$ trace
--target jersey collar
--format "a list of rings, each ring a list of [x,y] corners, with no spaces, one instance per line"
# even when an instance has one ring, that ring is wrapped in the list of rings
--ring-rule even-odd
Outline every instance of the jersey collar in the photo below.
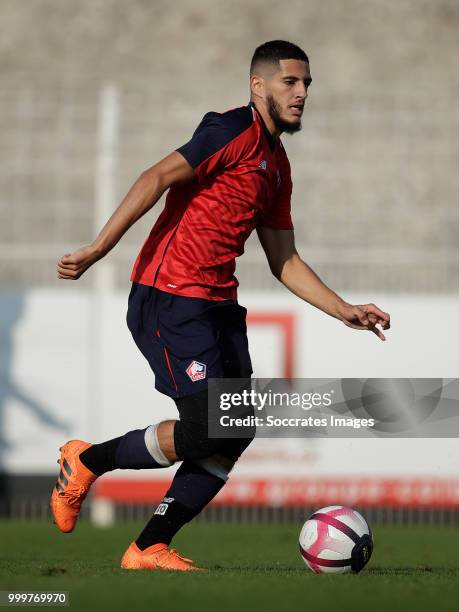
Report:
[[[274,150],[277,141],[273,137],[269,131],[266,125],[262,116],[258,110],[253,102],[249,102],[249,106],[255,110],[258,116],[264,132],[269,144],[271,150]]]

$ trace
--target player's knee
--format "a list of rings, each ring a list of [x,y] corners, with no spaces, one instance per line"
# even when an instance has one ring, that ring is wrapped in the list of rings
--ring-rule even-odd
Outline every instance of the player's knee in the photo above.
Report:
[[[180,460],[189,460],[193,461],[211,456],[221,451],[222,440],[209,438],[207,430],[207,424],[199,421],[182,420],[176,422],[174,430],[174,438],[176,454]]]
[[[193,395],[181,398],[176,401],[180,416],[180,420],[175,423],[174,434],[175,451],[180,460],[188,460],[195,461],[219,455],[224,457],[226,462],[235,463],[251,442],[255,434],[255,430],[244,430],[245,438],[208,438],[209,419],[208,394],[206,390]]]
[[[253,431],[251,435],[247,437],[241,438],[227,439],[223,440],[224,444],[222,449],[222,453],[229,458],[236,462],[239,458],[245,451],[252,442],[255,436],[255,431]]]
[[[211,474],[227,482],[230,473],[239,458],[253,440],[253,437],[241,439],[225,439],[221,440],[220,451],[213,455],[200,459],[193,461]]]
[[[191,461],[201,466],[212,474],[221,478],[227,480],[230,472],[234,465],[252,441],[253,437],[230,439],[217,439],[207,438],[207,429],[201,429],[179,421],[175,426],[175,443],[176,453],[180,460],[186,460]]]
[[[207,472],[224,481],[228,480],[230,472],[234,466],[235,462],[229,458],[221,454],[218,453],[202,459],[195,460],[194,463],[200,466]]]

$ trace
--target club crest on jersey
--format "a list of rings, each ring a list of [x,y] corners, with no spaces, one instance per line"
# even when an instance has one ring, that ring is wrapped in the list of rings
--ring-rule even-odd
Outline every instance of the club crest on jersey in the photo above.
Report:
[[[189,365],[186,370],[186,372],[190,379],[194,382],[204,379],[206,376],[206,365],[196,361],[192,361]]]
[[[259,165],[259,168],[263,169],[261,170],[266,170],[267,168],[267,162],[266,160],[262,160]]]

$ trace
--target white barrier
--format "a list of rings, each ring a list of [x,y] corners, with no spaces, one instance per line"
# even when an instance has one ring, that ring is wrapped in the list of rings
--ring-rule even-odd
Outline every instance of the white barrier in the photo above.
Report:
[[[35,290],[23,295],[1,295],[0,412],[0,467],[11,473],[51,473],[55,470],[57,450],[64,440],[74,437],[100,441],[175,415],[174,403],[155,391],[152,372],[133,342],[125,324],[127,294],[110,294],[105,298],[103,316],[99,328],[94,330],[91,314],[92,295],[73,287],[60,290]],[[290,313],[295,320],[292,366],[296,377],[457,377],[456,347],[459,343],[459,330],[453,325],[459,304],[459,297],[437,296],[350,295],[344,297],[357,303],[371,299],[392,314],[393,328],[384,344],[371,334],[353,331],[289,295],[263,294],[240,295],[240,302],[247,306],[251,315]],[[455,477],[459,461],[459,446],[455,440],[367,440],[326,439],[322,440],[256,440],[234,471],[237,476],[256,477],[261,474],[281,477],[314,475],[345,476],[354,475]],[[249,338],[255,373],[259,377],[277,377],[286,369],[282,325],[258,322],[249,326]],[[98,406],[93,404],[94,365],[92,357],[98,352]],[[167,478],[174,470],[148,472],[148,478]],[[124,472],[131,478],[145,477],[145,472]]]

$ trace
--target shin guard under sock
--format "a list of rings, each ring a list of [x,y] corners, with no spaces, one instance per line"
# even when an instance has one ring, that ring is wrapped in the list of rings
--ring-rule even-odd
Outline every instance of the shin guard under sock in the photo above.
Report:
[[[193,519],[211,501],[224,485],[226,481],[208,472],[200,466],[190,462],[184,462],[176,473],[172,483],[164,498],[158,506],[154,514],[136,541],[138,548],[144,550],[155,543],[164,543],[169,545],[172,539],[182,526]]]

